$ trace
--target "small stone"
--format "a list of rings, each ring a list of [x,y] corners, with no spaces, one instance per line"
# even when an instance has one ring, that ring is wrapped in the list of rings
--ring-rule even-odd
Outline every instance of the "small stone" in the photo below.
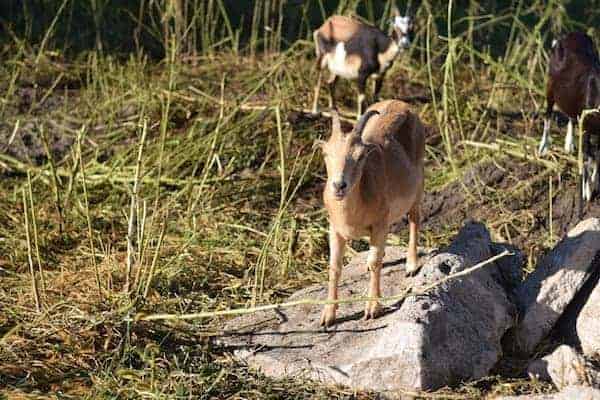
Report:
[[[552,353],[542,358],[531,363],[528,368],[528,374],[532,377],[546,381],[552,381],[557,388],[561,389],[572,385],[589,386],[595,383],[597,373],[589,366],[583,356],[579,354],[572,348],[566,345],[561,345]]]

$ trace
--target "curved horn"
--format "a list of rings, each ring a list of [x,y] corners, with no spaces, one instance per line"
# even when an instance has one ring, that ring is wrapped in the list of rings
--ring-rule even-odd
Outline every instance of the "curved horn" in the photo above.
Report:
[[[336,132],[340,133],[342,132],[340,118],[339,114],[336,108],[331,110],[332,128],[332,133]]]
[[[354,128],[354,131],[357,135],[362,136],[362,133],[369,119],[375,115],[379,115],[380,114],[378,111],[374,110],[370,110],[361,116],[361,117]]]

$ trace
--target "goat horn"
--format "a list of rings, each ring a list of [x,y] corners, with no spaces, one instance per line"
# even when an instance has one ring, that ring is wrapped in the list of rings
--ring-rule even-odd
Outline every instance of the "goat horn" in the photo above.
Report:
[[[355,133],[360,136],[362,136],[362,132],[364,129],[368,121],[372,116],[380,114],[378,111],[374,110],[370,110],[363,114],[357,123],[354,129]]]

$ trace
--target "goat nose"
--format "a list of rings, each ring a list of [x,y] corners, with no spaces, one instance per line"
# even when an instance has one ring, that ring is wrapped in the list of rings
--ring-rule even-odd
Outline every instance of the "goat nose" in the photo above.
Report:
[[[343,190],[347,187],[347,183],[344,181],[338,181],[333,183],[334,190],[335,189],[339,191],[339,190]]]

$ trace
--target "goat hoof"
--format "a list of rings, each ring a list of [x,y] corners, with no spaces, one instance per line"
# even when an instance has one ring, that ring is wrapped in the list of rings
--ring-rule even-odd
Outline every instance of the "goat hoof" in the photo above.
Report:
[[[324,327],[328,327],[333,325],[335,321],[336,317],[336,309],[335,305],[326,305],[322,312],[320,320],[320,326]]]
[[[364,320],[374,319],[381,315],[382,309],[382,307],[380,303],[376,301],[371,301],[366,303],[365,309]]]
[[[420,268],[417,262],[407,262],[406,267],[406,274],[409,276],[414,276]]]

